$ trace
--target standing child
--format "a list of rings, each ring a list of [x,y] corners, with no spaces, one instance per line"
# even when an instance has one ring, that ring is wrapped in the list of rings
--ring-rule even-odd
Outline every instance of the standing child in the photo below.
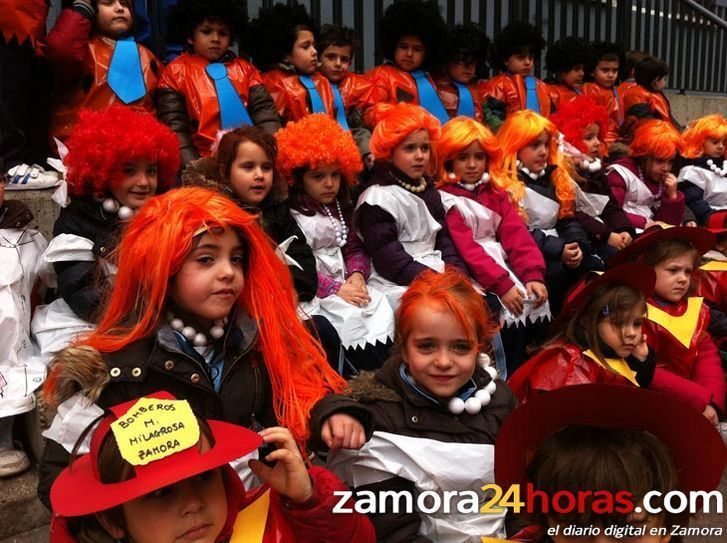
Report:
[[[438,185],[446,213],[446,221],[452,240],[475,280],[485,289],[498,297],[502,305],[499,320],[505,326],[501,331],[509,374],[523,362],[528,343],[533,341],[537,323],[550,317],[547,289],[545,283],[545,262],[526,225],[504,190],[490,183],[490,165],[499,161],[500,152],[497,140],[487,128],[469,117],[458,117],[446,123],[434,149],[439,162]]]
[[[157,103],[159,119],[175,131],[179,139],[183,164],[211,153],[218,132],[246,124],[260,125],[270,132],[277,130],[280,125],[274,105],[257,70],[251,63],[236,56],[229,48],[244,29],[247,21],[237,0],[182,0],[172,8],[169,17],[169,35],[175,41],[187,44],[188,50],[168,65],[160,81]]]
[[[623,50],[620,44],[601,42],[592,44],[588,49],[588,62],[586,68],[586,74],[589,82],[583,85],[583,93],[588,96],[596,97],[597,102],[606,108],[609,116],[609,124],[608,131],[602,137],[603,141],[609,146],[620,138],[619,130],[625,119],[624,111],[623,96],[620,95],[616,84],[619,76],[619,70],[623,63]]]
[[[583,94],[582,86],[585,70],[585,64],[587,60],[587,42],[580,37],[566,37],[549,46],[546,56],[546,65],[553,81],[548,83],[554,113],[562,106]]]
[[[396,350],[382,369],[375,373],[365,373],[351,381],[351,394],[372,413],[374,435],[360,451],[340,451],[330,458],[329,467],[354,489],[354,494],[361,492],[407,494],[417,497],[423,492],[440,496],[470,494],[467,498],[454,498],[447,509],[375,512],[370,515],[380,542],[421,541],[447,541],[480,542],[483,536],[504,536],[504,513],[480,514],[480,500],[471,495],[480,496],[481,486],[492,482],[494,463],[493,450],[500,426],[515,406],[515,399],[505,383],[496,379],[497,373],[484,353],[496,329],[477,293],[466,276],[450,268],[440,274],[430,271],[422,273],[403,296],[397,313]]]
[[[625,115],[630,118],[641,119],[659,119],[671,123],[679,132],[684,128],[672,115],[669,101],[663,91],[666,86],[666,81],[669,71],[668,64],[662,60],[654,57],[648,57],[637,63],[634,69],[634,74],[636,85],[630,88],[622,97]]]
[[[317,299],[305,308],[309,314],[320,313],[332,323],[338,332],[347,356],[356,369],[376,369],[382,365],[388,353],[388,344],[393,337],[394,327],[394,316],[384,294],[366,284],[370,275],[370,258],[352,226],[351,217],[353,210],[349,188],[354,182],[363,165],[352,136],[326,115],[315,114],[298,121],[290,123],[276,135],[278,146],[277,168],[290,187],[289,200],[291,211],[315,257],[318,278]]]
[[[154,114],[154,98],[162,65],[148,49],[135,43],[131,34],[134,23],[131,0],[74,0],[72,8],[63,10],[55,26],[48,35],[39,45],[41,53],[46,56],[53,65],[57,84],[51,115],[50,135],[63,141],[68,137],[79,116],[82,107],[97,110],[104,109],[113,104],[124,104]]]
[[[685,203],[694,214],[699,225],[705,225],[714,211],[727,208],[727,163],[723,156],[727,148],[727,119],[719,113],[703,117],[693,122],[682,135],[682,145],[681,154],[687,162],[680,170],[678,177],[679,189],[685,196]]]

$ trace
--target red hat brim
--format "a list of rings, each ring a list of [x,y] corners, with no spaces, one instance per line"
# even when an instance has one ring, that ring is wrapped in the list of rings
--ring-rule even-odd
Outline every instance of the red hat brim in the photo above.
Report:
[[[701,413],[682,401],[664,394],[631,386],[596,384],[584,384],[564,387],[535,397],[519,407],[508,416],[500,430],[495,446],[495,480],[500,487],[506,488],[513,484],[527,485],[527,466],[533,455],[547,437],[566,426],[579,425],[606,428],[643,430],[649,432],[662,441],[670,451],[678,471],[681,491],[714,490],[719,484],[727,456],[720,434]]]
[[[712,213],[709,218],[707,222],[706,227],[709,231],[716,235],[721,235],[727,233],[727,210],[717,210]]]
[[[650,228],[640,235],[628,246],[618,252],[609,259],[608,263],[609,267],[614,267],[627,262],[633,262],[638,261],[645,251],[656,243],[668,239],[679,239],[691,243],[701,255],[707,252],[713,248],[715,243],[715,238],[714,234],[705,228],[695,227],[678,226],[665,228],[658,226]]]
[[[136,476],[122,482],[106,484],[100,481],[92,464],[92,454],[86,454],[74,462],[59,475],[51,489],[50,500],[54,513],[66,517],[83,516],[112,508],[145,495],[156,490],[226,464],[255,450],[262,445],[262,439],[257,433],[237,425],[216,421],[208,421],[215,443],[211,448],[201,453],[198,447],[194,446],[140,468],[131,468],[136,470]]]

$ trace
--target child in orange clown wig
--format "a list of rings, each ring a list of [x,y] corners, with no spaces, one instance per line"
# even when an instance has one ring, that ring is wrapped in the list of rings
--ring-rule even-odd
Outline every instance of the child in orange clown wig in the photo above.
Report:
[[[603,269],[603,262],[593,254],[588,237],[576,214],[576,187],[566,168],[563,156],[558,147],[558,132],[554,124],[544,117],[530,111],[517,111],[507,119],[498,133],[498,139],[502,153],[502,159],[492,170],[493,182],[508,191],[513,202],[519,209],[545,259],[546,265],[546,281],[550,294],[551,309],[557,314],[566,291],[585,271]]]
[[[349,186],[354,184],[362,166],[360,155],[352,135],[331,118],[322,114],[314,114],[288,124],[275,135],[278,147],[277,166],[280,174],[289,184],[289,202],[292,215],[303,233],[315,256],[318,279],[317,297],[310,303],[304,304],[305,312],[324,315],[337,330],[350,363],[357,369],[377,369],[385,361],[394,330],[394,314],[383,293],[366,285],[370,271],[370,258],[351,224],[352,206]]]
[[[255,429],[278,425],[288,426],[301,449],[307,447],[309,410],[327,393],[341,391],[346,383],[328,366],[321,349],[297,317],[294,291],[288,271],[254,217],[217,192],[200,188],[182,188],[153,199],[133,219],[119,247],[118,272],[115,286],[96,331],[56,356],[45,391],[53,403],[61,402],[58,419],[79,403],[77,393],[83,396],[82,414],[161,389],[188,400],[197,413]],[[83,416],[75,415],[71,421],[55,420],[65,440],[48,442],[42,466],[41,497],[68,457],[64,447],[76,433],[73,423],[82,424]],[[329,446],[360,446],[364,440],[364,428],[348,414],[330,412],[323,428],[323,438]]]

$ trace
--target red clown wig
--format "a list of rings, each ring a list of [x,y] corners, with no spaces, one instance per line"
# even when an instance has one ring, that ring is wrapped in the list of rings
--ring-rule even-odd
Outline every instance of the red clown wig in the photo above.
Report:
[[[149,200],[129,224],[118,250],[118,272],[114,288],[97,329],[80,344],[91,347],[102,353],[119,351],[135,341],[153,334],[165,314],[165,303],[171,280],[180,269],[201,230],[235,229],[247,246],[245,275],[252,279],[246,280],[238,303],[240,307],[257,322],[259,330],[259,344],[271,381],[275,413],[280,424],[289,428],[300,445],[304,446],[308,436],[308,421],[311,408],[325,393],[344,390],[345,381],[329,367],[319,343],[314,341],[296,314],[297,302],[290,275],[285,265],[276,255],[270,241],[258,225],[254,216],[242,210],[230,200],[217,192],[205,188],[189,187],[173,190]]]
[[[151,115],[122,105],[115,105],[103,110],[83,110],[66,143],[69,150],[64,162],[68,169],[67,180],[70,194],[75,196],[108,194],[109,187],[117,186],[123,178],[123,164],[143,159],[156,163],[158,170],[158,190],[163,190],[174,185],[180,164],[179,143],[175,133]]]
[[[651,119],[641,121],[634,132],[633,139],[629,146],[629,156],[634,158],[647,157],[651,157],[665,160],[674,158],[680,148],[682,140],[679,133],[670,122]]]
[[[706,116],[694,121],[686,131],[682,133],[682,155],[686,158],[694,159],[704,155],[703,146],[704,142],[707,138],[718,140],[727,139],[727,119],[719,114],[715,114]]]
[[[488,157],[488,165],[498,163],[502,157],[497,140],[490,130],[482,124],[468,117],[460,116],[449,121],[443,126],[440,137],[436,142],[435,151],[438,163],[438,185],[458,182],[457,178],[450,177],[451,170],[447,166],[457,155],[474,142],[477,142]]]
[[[356,183],[356,176],[363,168],[359,150],[350,132],[343,129],[335,120],[324,114],[313,114],[294,122],[290,122],[275,134],[278,150],[276,165],[280,175],[292,186],[294,182],[294,171],[299,168],[316,169],[325,165],[337,165],[341,170],[342,176],[349,185]]]
[[[602,142],[601,154],[604,154],[606,149],[603,141],[608,129],[608,112],[605,107],[597,103],[593,97],[587,96],[579,96],[574,99],[559,105],[558,110],[550,116],[550,119],[564,136],[566,141],[585,154],[588,150],[583,141],[586,128],[593,124],[597,125],[599,129],[599,138]]]
[[[551,178],[560,206],[559,217],[566,217],[572,215],[575,209],[575,192],[562,154],[559,149],[558,138],[558,131],[553,123],[546,118],[529,110],[522,110],[509,115],[497,134],[502,152],[502,160],[491,169],[493,183],[508,191],[514,205],[523,212],[521,203],[525,193],[525,184],[519,179],[517,162],[519,151],[546,132],[549,137],[547,163],[556,167],[552,173]]]

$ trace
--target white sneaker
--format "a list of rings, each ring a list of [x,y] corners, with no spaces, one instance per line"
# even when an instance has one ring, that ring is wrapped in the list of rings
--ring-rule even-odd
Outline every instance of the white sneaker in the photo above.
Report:
[[[21,449],[10,448],[0,450],[0,477],[6,477],[15,475],[21,473],[29,468],[31,464],[29,459],[25,452]]]
[[[35,190],[49,188],[56,186],[59,182],[59,175],[57,172],[47,171],[37,164],[30,165],[26,164],[20,164],[9,169],[5,176],[6,181],[5,190]]]

